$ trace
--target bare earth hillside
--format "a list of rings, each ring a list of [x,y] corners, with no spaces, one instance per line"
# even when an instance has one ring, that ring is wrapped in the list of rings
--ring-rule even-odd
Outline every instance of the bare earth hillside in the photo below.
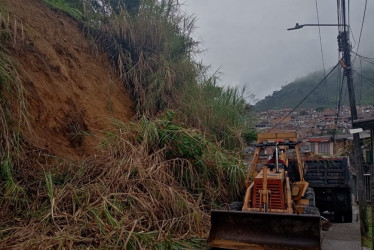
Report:
[[[22,133],[28,143],[37,148],[47,152],[65,158],[76,159],[94,154],[99,141],[94,135],[111,128],[112,118],[127,121],[132,117],[132,103],[129,96],[125,91],[118,77],[113,70],[106,54],[95,50],[74,21],[63,13],[55,12],[49,8],[41,0],[4,0],[4,5],[15,21],[11,21],[12,25],[17,27],[18,37],[22,38],[11,48],[11,54],[19,63],[20,75],[25,91],[26,106],[30,126],[23,126]]]

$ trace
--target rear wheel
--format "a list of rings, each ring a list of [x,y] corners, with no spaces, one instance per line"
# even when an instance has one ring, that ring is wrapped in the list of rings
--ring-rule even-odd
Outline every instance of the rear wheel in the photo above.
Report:
[[[353,222],[352,221],[352,211],[350,210],[351,211],[346,211],[344,214],[344,222],[349,223]]]
[[[232,202],[229,207],[229,210],[232,211],[242,211],[243,202],[235,201],[236,202]]]
[[[347,223],[351,223],[352,221],[352,211],[339,211],[334,213],[334,221],[336,222]]]
[[[316,206],[315,199],[315,193],[313,189],[313,188],[308,187],[305,193],[304,198],[309,200],[309,206],[315,207]]]
[[[318,215],[320,215],[319,209],[316,207],[315,198],[315,193],[313,189],[314,188],[308,187],[305,193],[304,198],[309,200],[309,206],[305,207],[303,211],[303,214]]]

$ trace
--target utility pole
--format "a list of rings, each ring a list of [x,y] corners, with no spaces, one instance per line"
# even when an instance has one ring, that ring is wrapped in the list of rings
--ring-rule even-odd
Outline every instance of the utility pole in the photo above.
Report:
[[[358,119],[356,106],[354,89],[353,84],[353,73],[351,61],[351,53],[350,55],[351,46],[349,40],[349,36],[350,28],[346,24],[346,15],[345,0],[337,0],[339,6],[340,5],[342,12],[341,12],[343,20],[343,31],[339,31],[338,39],[339,51],[343,53],[342,59],[340,62],[344,69],[344,73],[347,79],[347,84],[349,96],[350,107],[352,124],[353,124],[353,121]],[[356,170],[357,176],[357,185],[359,208],[360,221],[361,235],[366,236],[368,235],[367,204],[365,194],[363,168],[362,164],[363,154],[360,143],[359,133],[353,133],[354,155],[354,162]]]
[[[339,26],[339,31],[338,40],[339,52],[342,52],[342,58],[339,62],[344,69],[344,73],[347,78],[347,84],[349,96],[351,114],[352,126],[354,121],[358,119],[357,113],[354,90],[353,85],[353,73],[351,61],[351,46],[349,41],[349,37],[350,27],[346,23],[346,9],[345,0],[337,0],[338,12],[338,24],[302,24],[296,23],[295,27],[286,30],[294,30],[302,28],[305,26]],[[360,220],[361,236],[368,236],[367,207],[366,199],[365,194],[363,169],[362,165],[363,161],[363,155],[360,143],[359,133],[353,133],[354,155],[354,161],[357,177],[357,188],[359,207]]]

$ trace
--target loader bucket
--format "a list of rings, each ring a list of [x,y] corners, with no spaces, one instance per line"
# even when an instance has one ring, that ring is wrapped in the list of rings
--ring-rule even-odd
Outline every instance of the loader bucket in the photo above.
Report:
[[[229,211],[215,210],[211,212],[211,228],[208,240],[208,245],[215,248],[236,249],[253,249],[257,250],[264,249],[264,250],[271,249],[321,249],[320,244],[320,216],[312,215],[300,215],[272,213]]]

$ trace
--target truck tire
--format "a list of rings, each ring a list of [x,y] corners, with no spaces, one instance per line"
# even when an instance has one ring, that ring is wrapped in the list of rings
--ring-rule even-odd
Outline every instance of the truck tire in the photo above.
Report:
[[[340,223],[344,222],[343,218],[343,214],[342,212],[338,212],[334,211],[333,221],[339,223]]]
[[[343,214],[344,218],[344,222],[347,223],[351,223],[352,221],[352,211],[347,211]]]
[[[229,207],[229,210],[232,211],[242,211],[243,202],[235,201],[236,202],[232,202]]]
[[[352,211],[339,211],[334,214],[334,220],[335,222],[346,223],[351,223],[352,221]]]
[[[305,193],[304,198],[309,200],[309,206],[315,207],[316,206],[315,199],[315,193],[313,189],[314,188],[308,187]]]

